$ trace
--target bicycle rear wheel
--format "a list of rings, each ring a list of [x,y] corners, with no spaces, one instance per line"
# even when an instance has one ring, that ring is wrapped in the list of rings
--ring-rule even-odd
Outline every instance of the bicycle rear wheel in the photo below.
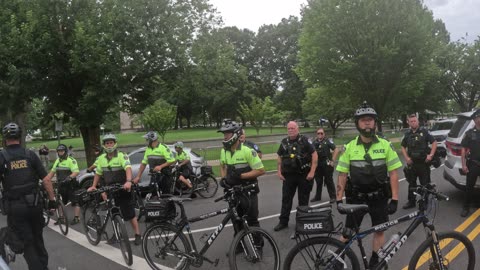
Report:
[[[48,209],[44,208],[43,211],[44,222],[43,226],[45,227],[48,226],[50,219],[50,211]]]
[[[229,251],[229,265],[232,270],[240,269],[257,270],[263,270],[272,269],[276,270],[280,269],[280,253],[277,245],[272,236],[262,229],[257,227],[250,227],[249,229],[240,231],[235,237]]]
[[[284,270],[309,269],[327,269],[331,270],[344,269],[360,270],[359,260],[351,249],[347,249],[344,256],[335,259],[335,255],[341,252],[346,244],[336,239],[323,236],[315,237],[306,239],[298,243],[291,249],[286,257],[283,268]]]
[[[154,223],[146,229],[142,237],[142,249],[143,255],[149,266],[153,269],[188,269],[190,262],[188,258],[185,255],[191,252],[190,244],[182,231],[177,228],[173,225],[168,223]]]
[[[475,251],[472,242],[464,235],[458,232],[452,231],[453,232],[437,233],[438,240],[441,251],[441,254],[443,258],[443,267],[446,269],[462,269],[471,270],[475,269]],[[432,238],[431,236],[421,244],[414,253],[408,267],[409,270],[418,269],[440,269],[440,263],[436,249]]]
[[[102,223],[100,215],[99,216],[97,212],[97,208],[95,204],[89,204],[86,204],[82,210],[82,222],[87,239],[92,245],[96,246],[100,242],[102,233]]]
[[[58,224],[63,235],[67,235],[68,233],[69,227],[68,220],[68,216],[65,210],[65,206],[62,201],[63,200],[58,200],[58,203],[57,208],[55,211],[57,219]]]
[[[130,266],[131,265],[133,264],[132,250],[130,244],[127,232],[124,221],[120,215],[116,214],[113,218],[113,224],[118,237],[118,240],[120,244],[120,248],[121,252],[126,264]]]
[[[197,179],[196,187],[195,189],[201,197],[205,198],[209,198],[214,197],[218,189],[218,183],[216,179],[211,175],[207,175],[205,176],[201,176],[201,177]]]

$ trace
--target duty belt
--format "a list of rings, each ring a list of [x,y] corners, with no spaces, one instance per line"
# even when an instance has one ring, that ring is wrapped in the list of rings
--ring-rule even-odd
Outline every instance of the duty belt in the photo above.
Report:
[[[381,190],[377,190],[377,191],[366,193],[357,192],[356,194],[354,193],[358,199],[368,201],[372,201],[377,199],[385,197],[384,196],[384,192]]]

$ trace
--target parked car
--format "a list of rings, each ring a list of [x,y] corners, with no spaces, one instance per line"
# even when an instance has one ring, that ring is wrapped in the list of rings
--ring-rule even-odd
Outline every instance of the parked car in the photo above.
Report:
[[[446,180],[456,187],[461,190],[465,190],[466,182],[466,177],[462,171],[461,154],[461,142],[464,136],[465,132],[474,126],[474,121],[470,118],[474,111],[467,112],[461,113],[457,115],[457,120],[454,124],[449,133],[445,143],[447,150],[447,155],[444,164],[445,164],[443,176],[445,180]],[[480,191],[480,183],[478,180],[474,188]]]
[[[450,130],[456,121],[457,119],[455,118],[453,119],[449,119],[439,120],[434,122],[432,127],[430,130],[430,134],[434,137],[437,142],[437,151],[440,155],[441,157],[445,158],[446,156],[446,147],[445,142],[448,136],[448,134]]]
[[[132,168],[132,174],[134,178],[137,175],[141,162],[143,159],[146,147],[141,148],[137,149],[128,154],[129,158]],[[204,158],[186,146],[183,150],[189,154],[194,174],[199,175],[200,173],[200,168],[204,163]],[[94,173],[87,173],[85,169],[80,171],[77,181],[79,182],[82,188],[87,188],[91,186],[93,182]],[[143,187],[147,186],[150,182],[150,177],[148,173],[149,169],[148,163],[139,182],[139,186]],[[167,145],[174,155],[176,155],[176,153],[173,145]]]

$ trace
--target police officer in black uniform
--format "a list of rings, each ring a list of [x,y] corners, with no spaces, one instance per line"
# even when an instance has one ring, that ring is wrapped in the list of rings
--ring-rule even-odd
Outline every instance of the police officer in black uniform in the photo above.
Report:
[[[403,207],[403,209],[407,209],[415,207],[416,203],[412,188],[416,188],[417,184],[416,180],[418,176],[421,186],[430,183],[430,165],[435,153],[437,147],[437,143],[434,138],[427,129],[419,126],[419,122],[417,117],[414,113],[408,116],[408,123],[410,127],[410,130],[406,132],[401,144],[402,148],[402,152],[407,164],[404,169],[406,178],[409,184],[408,197],[408,202]],[[428,144],[432,145],[431,150]]]
[[[261,158],[262,158],[262,154],[261,150],[258,145],[251,141],[247,140],[246,139],[246,134],[244,129],[242,127],[241,131],[241,135],[239,139],[242,144],[256,151],[258,156]]]
[[[277,231],[287,228],[294,195],[298,187],[298,206],[307,206],[309,201],[309,196],[313,186],[313,181],[317,164],[317,153],[309,139],[299,133],[299,128],[297,122],[290,121],[287,126],[288,137],[283,139],[277,152],[278,176],[283,181],[282,192],[282,204],[279,223],[273,229]]]
[[[480,175],[480,109],[472,113],[472,118],[475,124],[475,126],[467,131],[464,136],[461,142],[462,147],[461,154],[462,166],[462,170],[467,174],[466,178],[466,195],[463,208],[461,212],[461,216],[464,217],[468,216],[470,212],[470,204],[472,199],[474,187],[477,179]]]
[[[43,270],[48,269],[48,254],[44,246],[43,233],[43,228],[44,220],[43,216],[42,199],[39,193],[39,179],[43,179],[43,185],[48,193],[49,199],[48,205],[50,209],[56,209],[56,203],[54,197],[53,188],[50,180],[46,178],[47,173],[40,160],[35,153],[20,146],[21,128],[15,123],[10,123],[2,128],[3,137],[6,147],[0,154],[0,177],[4,187],[3,198],[3,203],[7,216],[7,223],[9,228],[23,245],[23,254],[30,270]],[[21,254],[21,246],[16,248]]]
[[[330,200],[330,203],[334,203],[336,200],[336,193],[333,177],[334,165],[338,155],[338,151],[335,145],[331,139],[326,137],[325,132],[323,128],[319,128],[316,133],[318,137],[314,140],[313,144],[318,156],[318,162],[315,174],[315,180],[317,185],[316,190],[316,195],[312,198],[311,202],[319,201],[321,200],[323,183],[326,185]],[[331,155],[333,150],[333,156]]]

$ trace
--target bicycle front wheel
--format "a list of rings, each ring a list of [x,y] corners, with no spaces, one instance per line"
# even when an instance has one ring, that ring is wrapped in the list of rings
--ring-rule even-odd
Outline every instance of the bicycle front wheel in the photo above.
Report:
[[[208,176],[203,176],[197,179],[198,182],[197,182],[195,190],[196,190],[201,197],[205,198],[209,198],[213,197],[216,193],[218,189],[218,183],[216,179],[212,176],[210,175],[206,175]]]
[[[86,204],[82,210],[82,222],[84,229],[85,234],[89,243],[95,246],[100,242],[102,233],[102,223],[100,215],[98,215],[96,206],[92,204]]]
[[[120,243],[120,249],[125,262],[128,266],[132,265],[133,262],[132,251],[129,240],[126,227],[124,221],[121,216],[117,214],[113,217],[112,221],[113,221],[114,230],[117,234],[117,238],[119,243]]]
[[[440,269],[441,264],[443,264],[443,269],[462,269],[471,270],[475,269],[475,251],[472,242],[464,235],[458,232],[452,231],[453,232],[437,233],[437,235],[441,254],[439,254],[431,236],[418,247],[410,261],[408,269],[410,270],[419,269]],[[441,262],[440,257],[444,260]]]
[[[343,249],[345,245],[344,243],[336,239],[323,236],[314,237],[306,239],[300,242],[291,249],[286,257],[283,268],[284,270],[309,269],[327,269],[331,270],[340,269],[347,269],[360,270],[359,260],[351,249],[347,249],[344,255],[337,258],[335,258]]]
[[[58,224],[63,235],[67,235],[68,233],[69,226],[68,221],[68,216],[65,210],[65,206],[62,201],[63,200],[58,200],[58,205],[56,211],[55,209]]]
[[[179,270],[188,269],[190,262],[186,255],[192,251],[189,243],[183,232],[170,223],[154,223],[145,230],[142,239],[142,249],[143,255],[149,266],[153,269],[159,270],[162,269],[177,269]]]
[[[234,270],[238,269],[259,270],[273,269],[277,270],[280,269],[280,253],[277,245],[272,236],[262,229],[257,227],[250,227],[249,229],[240,231],[235,237],[229,251],[229,263],[230,269]]]

